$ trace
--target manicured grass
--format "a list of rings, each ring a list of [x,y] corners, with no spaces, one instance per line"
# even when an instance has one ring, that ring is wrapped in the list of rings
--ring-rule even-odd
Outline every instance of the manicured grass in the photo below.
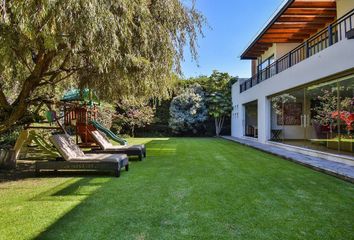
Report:
[[[123,172],[121,178],[116,178],[105,175],[65,176],[36,178],[0,183],[0,239],[196,239],[344,239],[354,239],[354,185],[259,151],[224,140],[211,138],[194,139],[190,138],[159,139],[134,139],[129,142],[146,142],[148,151],[148,158],[142,162],[132,162],[130,173]]]

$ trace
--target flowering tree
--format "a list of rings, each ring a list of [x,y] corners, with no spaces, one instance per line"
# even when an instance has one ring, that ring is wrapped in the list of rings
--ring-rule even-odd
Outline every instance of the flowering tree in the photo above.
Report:
[[[111,105],[106,103],[101,103],[101,106],[99,106],[99,110],[97,116],[97,120],[104,126],[109,129],[111,128],[112,124],[112,119],[114,115],[115,111],[114,106]]]
[[[183,93],[173,98],[170,107],[170,116],[169,125],[174,133],[181,133],[189,131],[196,133],[199,127],[207,120],[207,116],[208,112],[205,103],[205,94],[202,88],[198,83],[186,89]]]
[[[214,71],[206,83],[207,97],[208,112],[211,117],[214,118],[215,124],[215,130],[216,136],[219,136],[223,126],[226,117],[230,115],[232,108],[231,91],[232,77],[227,73],[223,73],[216,71]]]
[[[154,108],[147,104],[135,102],[130,102],[127,100],[123,100],[117,104],[117,113],[115,117],[114,122],[121,126],[122,127],[124,126],[129,128],[132,136],[134,137],[135,133],[135,128],[139,128],[144,127],[152,123],[154,118],[155,110]]]
[[[321,94],[317,95],[318,104],[312,109],[315,114],[313,121],[314,123],[325,126],[329,126],[329,129],[332,134],[333,128],[339,121],[343,121],[347,125],[347,129],[348,133],[352,130],[352,126],[353,122],[351,120],[351,114],[354,101],[352,97],[342,97],[338,98],[338,91],[345,91],[343,86],[338,89],[334,87],[326,89],[321,89]]]

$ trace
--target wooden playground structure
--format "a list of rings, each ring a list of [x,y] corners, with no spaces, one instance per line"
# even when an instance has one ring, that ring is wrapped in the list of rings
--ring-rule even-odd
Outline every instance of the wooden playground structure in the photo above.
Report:
[[[96,145],[94,140],[89,132],[96,130],[96,128],[92,125],[92,121],[94,121],[97,119],[98,111],[96,104],[89,106],[85,104],[80,105],[68,103],[63,104],[64,120],[64,126],[67,128],[73,127],[75,132],[76,138],[76,143],[83,147],[91,147]],[[81,143],[79,143],[79,136],[81,140]]]
[[[41,120],[35,123],[26,125],[20,134],[13,149],[12,157],[15,162],[19,157],[20,151],[26,149],[31,149],[36,149],[41,152],[43,156],[50,158],[56,158],[60,156],[56,149],[50,144],[48,139],[45,139],[45,134],[48,138],[48,133],[63,133],[69,135],[75,136],[76,144],[84,148],[93,148],[98,147],[91,134],[92,131],[99,130],[105,133],[110,138],[122,145],[126,145],[126,141],[122,139],[106,128],[97,122],[99,110],[99,101],[97,97],[93,99],[91,91],[86,91],[86,96],[83,97],[82,91],[77,89],[74,93],[72,90],[68,96],[64,96],[60,101],[46,100],[41,101],[34,113],[41,116]],[[25,150],[25,157],[27,153],[27,150]]]

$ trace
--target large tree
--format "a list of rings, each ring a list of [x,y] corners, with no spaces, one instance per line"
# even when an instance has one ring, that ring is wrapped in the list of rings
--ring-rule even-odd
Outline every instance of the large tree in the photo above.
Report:
[[[232,108],[231,89],[232,84],[238,79],[236,78],[232,78],[228,73],[224,73],[216,71],[214,71],[209,78],[205,83],[205,88],[207,92],[207,98],[208,112],[211,117],[214,118],[215,126],[215,130],[216,136],[219,136],[223,126],[226,117],[230,116]]]
[[[6,2],[5,9],[2,13],[0,24],[0,133],[7,131],[12,126],[21,122],[32,109],[41,99],[53,97],[57,84],[68,84],[94,88],[100,97],[105,100],[117,100],[129,96],[161,98],[169,94],[171,74],[180,73],[180,62],[183,57],[184,46],[188,43],[192,56],[196,57],[196,40],[204,22],[202,15],[195,9],[193,0],[187,7],[179,0],[74,0],[67,1],[59,0],[12,0]]]

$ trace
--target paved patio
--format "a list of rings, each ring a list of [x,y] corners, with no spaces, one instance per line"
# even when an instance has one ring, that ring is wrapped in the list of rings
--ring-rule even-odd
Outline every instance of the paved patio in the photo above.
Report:
[[[283,148],[267,144],[263,144],[255,141],[239,138],[228,136],[222,136],[222,138],[236,142],[266,152],[276,155],[283,158],[300,164],[311,168],[316,170],[342,179],[350,182],[354,183],[354,166],[352,166],[342,163],[327,160],[320,158],[307,155],[287,150]]]

